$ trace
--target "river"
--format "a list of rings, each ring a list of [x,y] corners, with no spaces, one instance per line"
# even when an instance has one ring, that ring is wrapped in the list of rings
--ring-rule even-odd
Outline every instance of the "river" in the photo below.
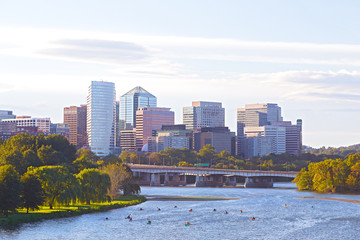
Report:
[[[142,195],[148,195],[207,197],[225,197],[238,199],[215,201],[148,201],[139,205],[100,213],[88,214],[75,217],[45,221],[22,225],[18,230],[0,230],[0,239],[19,239],[23,240],[46,239],[184,239],[322,239],[360,239],[360,204],[354,203],[314,199],[301,199],[297,197],[324,197],[360,200],[360,195],[320,194],[308,192],[300,192],[295,189],[260,189],[226,188],[158,187],[142,187]],[[133,222],[124,218],[129,214],[133,217]],[[275,186],[289,186],[289,184],[275,184]],[[185,222],[191,222],[191,226],[185,226]],[[147,219],[151,220],[152,224],[147,224]],[[252,217],[256,217],[254,221],[250,221]],[[144,211],[139,211],[140,206]],[[216,213],[212,210],[216,208]],[[190,213],[189,209],[194,209]],[[110,220],[105,220],[106,216]]]

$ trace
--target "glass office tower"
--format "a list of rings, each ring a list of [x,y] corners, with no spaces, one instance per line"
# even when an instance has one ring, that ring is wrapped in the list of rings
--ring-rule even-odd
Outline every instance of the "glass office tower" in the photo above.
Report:
[[[157,107],[157,98],[153,95],[141,87],[137,86],[125,94],[120,97],[120,128],[124,130],[130,130],[136,127],[136,112],[139,107]]]
[[[105,156],[111,153],[113,153],[115,144],[115,133],[116,111],[116,102],[115,84],[111,82],[97,81],[92,81],[91,86],[90,84],[87,100],[87,125],[88,143],[90,148],[96,155],[101,156]]]

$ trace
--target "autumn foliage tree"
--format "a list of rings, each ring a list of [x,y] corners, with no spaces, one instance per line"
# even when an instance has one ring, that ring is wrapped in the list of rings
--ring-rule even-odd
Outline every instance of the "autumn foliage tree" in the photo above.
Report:
[[[360,190],[360,157],[358,153],[354,155],[350,155],[346,160],[338,159],[328,159],[320,162],[314,163],[310,163],[307,168],[303,168],[297,175],[294,181],[300,190],[308,190],[320,192],[346,192],[344,191],[359,192]]]

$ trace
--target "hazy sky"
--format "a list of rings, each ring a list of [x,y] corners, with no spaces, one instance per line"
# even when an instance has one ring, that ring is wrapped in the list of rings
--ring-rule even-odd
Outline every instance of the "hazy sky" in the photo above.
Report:
[[[159,106],[172,108],[175,112],[177,124],[182,122],[182,106],[190,106],[193,100],[221,101],[226,109],[226,125],[236,132],[236,109],[250,103],[276,102],[281,106],[284,119],[294,121],[298,118],[303,119],[303,143],[312,146],[341,146],[360,143],[360,33],[358,26],[360,19],[360,1],[303,0],[299,1],[278,0],[246,1],[235,0],[199,1],[192,0],[94,1],[44,1],[13,1],[0,2],[0,109],[13,110],[16,115],[31,115],[37,117],[51,117],[53,122],[63,122],[63,106],[78,105],[86,102],[87,89],[93,79],[115,82],[118,97],[139,84],[157,97]]]

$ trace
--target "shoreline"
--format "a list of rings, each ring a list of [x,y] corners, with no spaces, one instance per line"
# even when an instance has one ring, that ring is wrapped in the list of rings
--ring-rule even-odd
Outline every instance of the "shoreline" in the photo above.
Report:
[[[342,202],[355,203],[360,204],[360,200],[346,199],[333,198],[325,197],[297,197],[297,199],[317,199],[326,200],[337,201]]]
[[[62,206],[54,207],[54,209],[50,210],[49,207],[40,207],[40,210],[31,211],[27,214],[25,209],[19,209],[18,212],[10,214],[7,218],[1,214],[0,219],[0,228],[7,229],[15,229],[25,223],[29,223],[38,222],[43,220],[63,218],[78,216],[85,214],[94,213],[105,212],[111,210],[140,204],[148,200],[143,196],[123,196],[109,203],[93,203],[89,205],[84,205],[78,204],[66,206]]]

